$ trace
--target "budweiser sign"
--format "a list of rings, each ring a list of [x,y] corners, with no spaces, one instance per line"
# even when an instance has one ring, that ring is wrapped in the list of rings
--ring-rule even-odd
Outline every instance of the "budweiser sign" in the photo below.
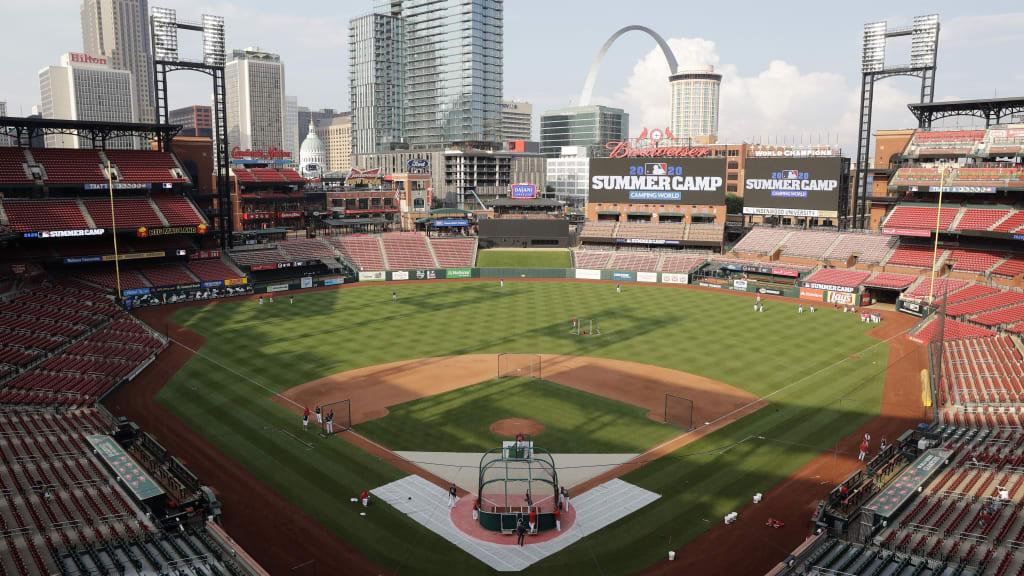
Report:
[[[285,159],[291,157],[291,153],[287,151],[274,147],[265,150],[243,150],[239,147],[234,147],[231,151],[231,157],[235,160],[266,160]]]
[[[702,147],[661,147],[653,145],[636,146],[632,141],[612,141],[606,143],[610,158],[655,157],[683,158],[688,157],[704,157],[711,156],[712,152],[710,148]]]

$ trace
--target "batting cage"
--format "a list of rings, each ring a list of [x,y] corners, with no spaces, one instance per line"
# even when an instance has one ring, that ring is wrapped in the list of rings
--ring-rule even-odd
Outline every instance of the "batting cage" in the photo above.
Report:
[[[666,393],[664,405],[664,423],[674,425],[687,430],[693,429],[693,419],[694,405],[693,400],[677,394]]]
[[[351,429],[351,399],[347,399],[330,403],[320,406],[321,414],[321,436],[326,437]]]
[[[504,441],[501,447],[489,450],[482,456],[479,467],[478,486],[478,495],[480,502],[480,525],[487,529],[509,533],[514,530],[520,517],[528,516],[532,509],[539,517],[536,532],[555,528],[554,511],[559,502],[558,496],[559,484],[553,456],[545,449],[535,446],[528,434],[517,434],[515,440]]]
[[[574,319],[574,323],[571,332],[572,335],[581,336],[597,336],[601,335],[598,319]]]
[[[499,353],[497,357],[497,377],[523,377],[542,378],[542,365],[541,356],[537,354]]]

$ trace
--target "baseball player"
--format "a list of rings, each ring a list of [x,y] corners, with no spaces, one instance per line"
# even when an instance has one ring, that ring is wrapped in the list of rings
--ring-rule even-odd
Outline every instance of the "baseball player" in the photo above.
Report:
[[[359,497],[361,502],[364,507],[368,507],[368,503],[369,499],[370,496],[368,491],[364,490]]]
[[[504,284],[504,282],[503,278],[501,279],[500,280],[500,288],[503,288]]]
[[[452,483],[448,491],[448,504],[449,508],[453,508],[455,506],[456,500],[457,491],[456,487],[454,483]]]
[[[868,446],[870,445],[871,437],[869,433],[865,432],[863,440],[865,445]]]
[[[755,312],[757,312],[759,308],[760,305],[759,302],[755,302],[754,306],[753,308]]]
[[[798,307],[798,313],[801,314],[802,314],[804,310],[802,305],[801,303]]]
[[[333,434],[333,418],[334,414],[332,409],[328,414],[326,418],[326,425],[328,434]]]
[[[393,291],[392,297],[394,303],[397,303],[397,292]]]
[[[516,533],[517,531],[517,544],[523,547],[526,528],[525,523],[522,516],[520,516],[517,522]]]
[[[294,304],[294,296],[292,295],[290,295],[290,304]]]
[[[318,425],[323,425],[323,418],[321,409],[318,404],[314,410],[318,423]]]
[[[888,446],[887,442],[887,438],[884,434],[881,438],[880,445],[880,449],[881,451],[885,451]]]
[[[302,417],[304,431],[308,430],[308,429],[309,416],[310,412],[307,405],[305,408],[304,406],[303,419]]]
[[[616,286],[616,292],[620,294],[621,292],[621,286],[622,285],[618,284]]]
[[[263,305],[263,297],[261,294],[259,297],[259,304],[262,305]]]
[[[569,507],[570,503],[570,496],[569,492],[567,488],[563,486],[562,489],[562,498],[565,512],[568,512]]]
[[[764,307],[763,303],[759,305],[759,310],[758,308],[759,313],[763,313],[764,311]]]
[[[474,521],[478,520],[478,515],[480,507],[480,501],[478,496],[474,501],[473,506],[472,512],[472,516]]]
[[[866,442],[865,442],[860,445],[860,450],[858,459],[860,460],[858,461],[864,461],[868,448],[868,446]]]
[[[810,305],[810,313],[812,313],[812,315],[815,311],[814,304]]]
[[[274,297],[272,292],[269,297],[269,303],[272,304],[274,303]]]
[[[560,508],[556,507],[554,511],[554,515],[556,524],[556,530],[560,532],[561,530],[561,512]]]
[[[536,508],[531,507],[528,515],[529,521],[529,530],[531,534],[536,534],[536,529],[537,515]]]
[[[761,297],[762,296],[758,295],[756,297],[756,303],[760,303],[761,301]]]

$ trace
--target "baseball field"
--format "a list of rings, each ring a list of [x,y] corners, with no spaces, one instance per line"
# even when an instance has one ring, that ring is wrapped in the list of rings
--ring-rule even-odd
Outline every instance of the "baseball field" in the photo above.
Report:
[[[517,249],[511,250],[489,249],[479,251],[477,262],[478,267],[515,268],[571,268],[571,258],[568,250],[550,249]]]
[[[484,564],[382,503],[362,517],[349,498],[407,474],[386,456],[370,452],[340,436],[325,439],[301,428],[297,405],[289,405],[289,390],[349,371],[413,359],[520,352],[622,361],[695,375],[765,400],[743,418],[641,465],[621,478],[662,496],[656,502],[529,568],[530,574],[628,574],[644,570],[748,502],[753,493],[766,492],[879,413],[890,345],[866,334],[874,326],[861,323],[859,316],[827,310],[797,315],[795,302],[769,301],[763,313],[754,313],[752,296],[663,286],[624,285],[621,295],[610,284],[566,282],[463,282],[366,285],[297,294],[293,305],[280,295],[274,304],[245,300],[182,308],[170,319],[206,341],[158,393],[156,401],[223,453],[386,572],[413,574],[474,574],[488,571]],[[682,429],[656,422],[650,405],[629,403],[629,378],[623,378],[618,400],[545,381],[479,379],[479,384],[432,394],[450,375],[426,362],[421,369],[423,391],[405,380],[393,406],[355,418],[355,430],[392,449],[481,450],[500,439],[486,429],[494,421],[515,416],[537,420],[546,430],[534,440],[567,451],[641,451],[683,433]],[[570,332],[572,317],[599,319],[601,336],[576,337]],[[808,518],[810,510],[796,510],[792,518]],[[768,546],[776,534],[763,534]]]

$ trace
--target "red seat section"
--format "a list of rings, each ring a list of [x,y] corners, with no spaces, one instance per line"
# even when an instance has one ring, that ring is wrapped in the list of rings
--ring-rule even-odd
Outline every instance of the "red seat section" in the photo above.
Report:
[[[329,243],[339,250],[348,261],[360,270],[375,271],[385,270],[383,258],[377,237],[364,235],[347,235],[349,236],[333,237],[328,239]]]
[[[1009,324],[1024,321],[1024,305],[1018,305],[993,311],[983,314],[973,319],[974,322],[988,326],[994,326],[1004,324]]]
[[[975,314],[1024,302],[1024,293],[1016,292],[1001,291],[978,299],[970,300],[946,307],[946,314],[949,316],[958,316]]]
[[[278,172],[289,182],[299,183],[304,181],[304,178],[296,171],[292,169],[282,169]]]
[[[453,239],[436,239],[430,240],[431,245],[440,266],[445,267],[470,267],[474,265],[473,259],[476,242],[476,238],[455,238]]]
[[[1001,263],[992,270],[992,274],[999,276],[1010,277],[1016,277],[1024,273],[1024,254],[1015,253],[1007,260]]]
[[[872,274],[870,272],[866,272],[854,270],[822,269],[804,280],[808,282],[854,288],[858,286]]]
[[[202,220],[194,207],[188,199],[183,196],[174,194],[154,194],[152,198],[170,226],[188,226],[201,224]]]
[[[176,263],[168,263],[166,264],[153,264],[142,266],[139,271],[153,286],[165,286],[181,284],[188,284],[196,282],[196,279],[191,276],[184,267]]]
[[[2,204],[7,215],[10,228],[17,232],[28,232],[50,230],[76,230],[89,228],[79,204],[73,200],[50,200],[40,201],[4,200]]]
[[[425,236],[419,233],[387,233],[382,235],[381,239],[390,269],[404,269],[431,268],[435,267],[435,263],[427,245]]]
[[[26,174],[26,169],[27,159],[22,148],[10,147],[0,147],[0,184],[30,184],[34,181]]]
[[[964,212],[959,221],[953,229],[956,230],[987,230],[1011,212],[1007,209],[981,209],[967,208]]]
[[[144,183],[188,183],[187,179],[176,174],[171,170],[179,171],[179,167],[172,156],[168,152],[133,150],[104,150],[105,154],[112,164],[116,165],[121,175],[121,182]]]
[[[117,277],[114,266],[111,265],[107,267],[99,268],[77,273],[77,276],[89,282],[114,290],[117,286]],[[120,269],[120,282],[122,290],[125,289],[144,288],[148,286],[134,269],[124,267]]]
[[[933,263],[933,248],[921,245],[907,245],[898,247],[889,258],[886,264],[890,266],[901,266],[932,269]],[[946,250],[940,250],[935,262],[941,261],[943,255]]]
[[[929,229],[934,230],[936,226],[936,217],[939,207],[899,205],[894,208],[882,227],[921,229]],[[947,230],[957,215],[959,208],[942,208],[938,224],[940,230]]]
[[[919,276],[891,273],[887,273],[883,272],[868,280],[863,283],[868,287],[876,287],[892,289],[902,289],[908,287],[918,280]]]
[[[36,163],[42,165],[45,172],[44,181],[49,184],[70,184],[107,183],[108,180],[102,169],[103,163],[98,150],[84,149],[53,149],[31,148],[29,150]]]
[[[239,274],[219,260],[201,260],[187,263],[189,270],[202,281],[206,282],[238,278]]]
[[[1016,211],[1009,218],[995,227],[993,231],[1002,232],[1018,232],[1024,230],[1024,211]]]
[[[162,227],[163,224],[146,197],[140,198],[114,198],[114,205],[117,229],[128,229],[142,227]],[[90,216],[98,228],[113,229],[113,224],[111,218],[111,208],[109,199],[90,199],[82,201]]]
[[[948,340],[970,338],[977,338],[991,336],[995,336],[995,332],[982,328],[947,318],[944,322],[944,334],[943,339]],[[938,341],[940,323],[936,320],[931,320],[916,336],[916,337],[927,342]]]
[[[256,178],[249,170],[241,168],[231,168],[232,171],[236,177],[239,182],[246,183],[253,183],[257,182]]]
[[[953,262],[953,269],[957,271],[976,272],[984,272],[991,268],[996,264],[1005,258],[1008,254],[1004,252],[996,252],[984,250],[962,249],[953,249],[948,257],[947,262]]]
[[[606,267],[614,252],[610,251],[596,250],[580,250],[574,251],[574,259],[576,268],[587,269],[602,269]]]
[[[251,169],[252,175],[260,182],[286,182],[286,178],[279,172],[275,169],[269,168],[255,168]]]

